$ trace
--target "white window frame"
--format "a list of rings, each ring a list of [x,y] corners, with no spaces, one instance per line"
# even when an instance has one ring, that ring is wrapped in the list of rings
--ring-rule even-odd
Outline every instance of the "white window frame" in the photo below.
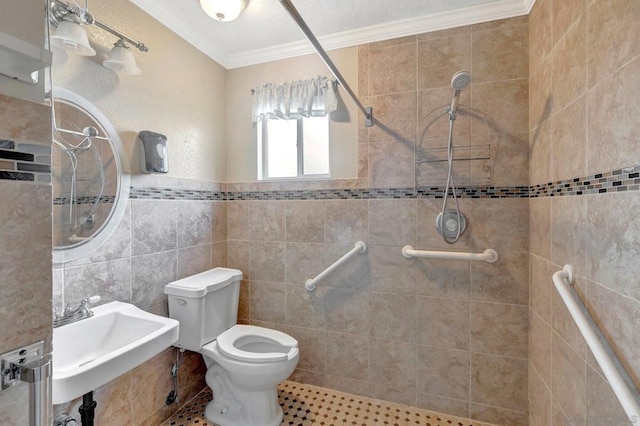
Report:
[[[327,122],[327,130],[328,138],[327,142],[328,167],[329,172],[324,174],[304,174],[304,124],[305,117],[298,118],[296,127],[297,131],[296,141],[297,151],[297,176],[283,177],[269,177],[268,172],[268,127],[266,124],[268,119],[266,118],[258,122],[258,131],[257,129],[259,150],[258,155],[258,179],[264,181],[295,180],[304,180],[323,179],[331,177],[331,132],[329,114],[325,117],[312,117],[315,118],[326,118]]]

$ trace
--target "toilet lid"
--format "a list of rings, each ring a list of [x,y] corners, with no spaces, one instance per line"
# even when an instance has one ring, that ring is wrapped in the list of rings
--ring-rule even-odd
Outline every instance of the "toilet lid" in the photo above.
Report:
[[[235,325],[218,336],[216,340],[218,349],[221,353],[230,358],[253,363],[262,363],[283,361],[287,360],[290,349],[298,347],[298,342],[292,337],[284,333],[274,330],[261,327],[246,325]],[[256,348],[262,347],[261,351],[255,351],[247,350],[247,348]],[[269,347],[276,350],[268,351]],[[266,347],[267,351],[263,351]]]

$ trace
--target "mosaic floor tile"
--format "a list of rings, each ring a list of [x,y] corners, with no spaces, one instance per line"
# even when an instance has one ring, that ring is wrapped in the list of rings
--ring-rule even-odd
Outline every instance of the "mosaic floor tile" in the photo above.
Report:
[[[406,426],[414,425],[425,426],[493,426],[488,423],[478,422],[403,405],[362,397],[319,387],[292,382],[283,382],[278,388],[279,400],[284,412],[283,426],[298,425],[302,426],[315,425],[327,426],[340,425],[366,426],[371,425]],[[216,426],[204,417],[205,406],[212,398],[211,390],[206,388],[184,406],[161,426]]]

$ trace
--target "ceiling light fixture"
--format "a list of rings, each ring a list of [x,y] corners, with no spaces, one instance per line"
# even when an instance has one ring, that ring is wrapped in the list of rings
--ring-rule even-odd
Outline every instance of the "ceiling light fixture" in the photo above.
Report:
[[[200,0],[200,4],[207,15],[218,21],[227,22],[237,19],[248,4],[249,0]]]
[[[143,52],[148,52],[148,48],[144,44],[129,37],[117,30],[97,20],[88,10],[88,0],[85,0],[84,10],[75,2],[71,4],[61,0],[51,0],[49,12],[49,20],[52,25],[57,28],[55,35],[51,36],[51,45],[62,49],[70,53],[74,53],[83,56],[93,56],[97,53],[90,45],[84,26],[94,25],[118,37],[118,41],[114,45],[109,59],[103,62],[104,67],[127,74],[138,75],[142,71],[137,67],[129,45],[133,46]]]

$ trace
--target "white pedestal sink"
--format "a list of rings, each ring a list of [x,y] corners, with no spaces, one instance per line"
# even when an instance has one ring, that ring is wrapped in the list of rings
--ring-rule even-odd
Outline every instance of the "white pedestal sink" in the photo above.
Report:
[[[94,316],[53,329],[53,404],[62,404],[96,389],[104,385],[140,365],[176,342],[178,338],[178,321],[148,313],[130,304],[121,302],[112,302],[93,308]]]

